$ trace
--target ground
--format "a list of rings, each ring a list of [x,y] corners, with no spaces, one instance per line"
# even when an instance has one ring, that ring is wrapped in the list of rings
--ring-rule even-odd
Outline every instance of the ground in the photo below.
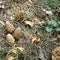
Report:
[[[52,56],[54,56],[54,53],[55,51],[54,50],[55,48],[59,50],[60,50],[60,48],[57,47],[60,47],[60,22],[59,24],[60,20],[60,3],[59,3],[60,1],[58,0],[54,1],[52,0],[48,1],[50,0],[46,1],[48,0],[3,0],[3,1],[1,0],[0,3],[0,7],[1,5],[0,10],[0,60],[9,60],[9,59],[10,58],[10,59],[11,60],[53,60]],[[16,46],[17,47],[23,47],[24,51],[23,54],[20,50],[19,52],[19,48],[15,51]],[[14,54],[17,56],[15,56],[11,53],[13,49],[14,52],[15,50]],[[60,58],[54,57],[56,60],[60,59]],[[60,54],[59,55],[55,54],[57,55],[55,56],[60,56]],[[8,56],[10,56],[14,57],[12,59],[11,57]],[[18,49],[18,51],[16,54],[15,52],[17,51]],[[6,56],[10,57],[9,58],[6,58],[8,57]],[[6,23],[7,21],[8,23],[8,24]],[[60,53],[60,51],[58,51],[59,53]],[[10,34],[9,36],[8,34],[9,34]],[[7,38],[7,34],[8,36]],[[54,52],[52,52],[53,50]],[[20,52],[22,53],[19,53]]]

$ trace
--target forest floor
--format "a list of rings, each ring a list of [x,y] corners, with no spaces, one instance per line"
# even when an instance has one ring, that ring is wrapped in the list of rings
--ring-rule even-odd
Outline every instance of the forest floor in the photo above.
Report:
[[[60,1],[58,0],[47,0],[49,1],[45,0],[0,0],[0,60],[60,60]]]

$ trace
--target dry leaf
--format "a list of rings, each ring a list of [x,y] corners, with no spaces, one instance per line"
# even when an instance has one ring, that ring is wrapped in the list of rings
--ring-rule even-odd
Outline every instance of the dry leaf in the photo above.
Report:
[[[5,59],[10,60],[14,60],[14,57],[13,56],[9,56]]]
[[[24,11],[21,11],[17,12],[17,13],[15,17],[15,20],[18,21],[22,20],[24,16]]]
[[[9,23],[11,22],[6,21],[6,30],[11,33],[14,32],[15,28],[13,25],[14,24]]]
[[[29,21],[25,21],[25,24],[30,25],[28,26],[33,27],[34,23],[34,22]]]
[[[54,56],[52,56],[52,60],[56,60],[56,57]]]
[[[41,39],[39,38],[41,37],[37,36],[32,39],[32,44],[35,43],[39,43]]]
[[[60,40],[60,34],[57,34],[57,38],[59,38]]]
[[[28,0],[32,5],[33,3],[31,0]]]
[[[60,45],[58,48],[57,46],[54,50],[53,48],[52,55],[52,60],[56,59],[54,60],[60,60]]]
[[[22,47],[16,47],[12,49],[8,52],[8,53],[6,57],[7,59],[8,60],[13,60],[14,59],[21,53],[24,54],[22,53],[26,50]],[[14,52],[16,55],[16,57],[13,56]],[[18,53],[19,50],[19,54]],[[12,51],[12,55],[11,53]]]
[[[0,23],[4,26],[5,25],[3,21],[0,20]]]
[[[6,36],[6,40],[7,44],[11,45],[12,43],[12,45],[15,43],[15,39],[14,38],[11,34],[7,34]]]
[[[17,27],[13,34],[15,38],[20,39],[22,36],[23,35],[22,30],[19,26],[18,29]]]
[[[22,51],[23,53],[24,49],[23,47],[16,47],[12,49],[11,50],[10,52],[17,54],[17,49],[19,49],[21,53]]]

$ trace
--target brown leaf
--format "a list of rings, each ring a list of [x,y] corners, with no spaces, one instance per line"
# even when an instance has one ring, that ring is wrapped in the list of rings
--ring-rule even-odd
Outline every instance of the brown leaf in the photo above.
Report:
[[[57,46],[54,50],[53,48],[52,55],[52,60],[60,60],[60,46],[58,48]]]
[[[54,56],[52,56],[52,60],[56,60],[56,57]]]
[[[7,59],[8,60],[14,60],[18,55],[22,53],[22,55],[25,50],[23,47],[16,47],[12,49],[8,52],[8,53],[6,57]],[[13,54],[17,54],[16,55],[14,58]],[[11,53],[12,51],[12,55]],[[19,52],[18,53],[18,51],[19,51]]]
[[[39,43],[41,39],[39,38],[41,37],[37,36],[32,39],[32,44],[35,43]]]
[[[34,22],[29,21],[25,21],[25,24],[30,25],[28,26],[33,27],[34,23]]]
[[[6,36],[6,40],[7,44],[10,44],[8,45],[13,44],[15,43],[15,39],[14,38],[11,34],[7,34]]]
[[[57,38],[59,38],[60,40],[60,34],[57,34]]]
[[[14,32],[15,28],[14,25],[7,21],[6,22],[6,30],[11,33]]]
[[[13,34],[15,38],[19,39],[20,38],[22,37],[23,33],[22,34],[22,30],[19,26],[18,29],[17,27]]]
[[[24,15],[24,11],[20,11],[16,13],[18,14],[15,15],[15,21],[19,21],[23,19]]]

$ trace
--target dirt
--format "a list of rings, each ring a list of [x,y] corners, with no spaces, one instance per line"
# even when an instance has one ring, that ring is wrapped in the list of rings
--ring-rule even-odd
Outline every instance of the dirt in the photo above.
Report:
[[[55,37],[57,35],[55,35],[51,33],[47,33],[46,35],[46,32],[45,32],[43,27],[41,31],[36,28],[38,28],[40,27],[36,25],[40,23],[38,22],[44,21],[45,17],[46,17],[46,13],[42,12],[41,7],[48,9],[44,6],[44,3],[47,1],[43,0],[44,1],[40,0],[42,1],[37,1],[37,2],[33,0],[32,3],[30,0],[26,1],[22,1],[22,4],[21,2],[19,3],[14,2],[11,0],[5,0],[5,2],[1,4],[4,5],[4,8],[0,8],[0,49],[4,49],[7,48],[9,50],[14,47],[18,46],[22,46],[26,49],[27,46],[29,46],[29,42],[31,42],[32,38],[36,36],[42,37],[41,38],[40,44],[39,42],[37,45],[38,46],[42,47],[42,50],[44,54],[45,58],[45,59],[50,60],[51,60],[52,56],[51,58],[52,54],[52,50],[57,46],[60,46],[60,40],[58,43],[57,39],[58,41],[57,37]],[[12,46],[7,45],[6,40],[6,36],[8,33],[6,30],[5,26],[6,22],[7,21],[13,24],[15,28],[20,27],[21,27],[22,31],[23,31],[23,35],[19,40],[15,42],[14,46],[10,47]],[[29,25],[31,24],[26,25],[23,20],[21,21],[16,21],[14,20],[14,16],[18,13],[20,12],[18,11],[24,11],[25,15],[27,11],[28,12],[31,12],[35,14],[31,17],[29,18],[31,18],[31,22],[29,23],[33,22],[35,24],[33,25]],[[51,34],[50,35],[50,36],[47,35]],[[50,39],[47,38],[48,36],[49,38]],[[12,32],[11,34],[13,35]],[[53,36],[54,35],[54,38]]]

